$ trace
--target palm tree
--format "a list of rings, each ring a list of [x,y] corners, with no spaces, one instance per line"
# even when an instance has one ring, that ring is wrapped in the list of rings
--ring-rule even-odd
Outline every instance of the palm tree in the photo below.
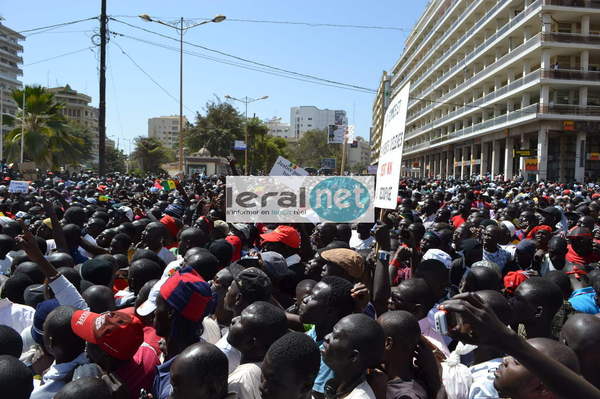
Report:
[[[161,164],[168,162],[174,158],[173,152],[160,143],[161,142],[154,138],[140,136],[134,139],[135,148],[130,157],[137,161],[141,170],[145,172],[159,172],[160,170]]]
[[[5,115],[5,123],[13,129],[6,134],[5,142],[8,158],[13,161],[18,161],[20,157],[21,143],[21,136],[23,131],[24,151],[24,159],[34,161],[38,167],[51,168],[77,163],[89,158],[90,152],[90,145],[89,134],[76,125],[70,123],[62,113],[63,105],[56,102],[52,93],[40,86],[26,86],[25,91],[25,112],[23,112],[23,90],[14,90],[11,95],[18,107],[18,111],[15,117]]]

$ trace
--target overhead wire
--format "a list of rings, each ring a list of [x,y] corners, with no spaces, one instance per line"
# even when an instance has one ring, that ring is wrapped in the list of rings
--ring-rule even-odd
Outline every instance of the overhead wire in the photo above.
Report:
[[[26,64],[22,65],[25,67],[45,62],[59,58],[82,52],[88,50],[93,50],[94,46],[90,46],[77,50],[61,54],[51,57],[33,62]]]
[[[97,16],[93,16],[95,17],[92,17],[70,21],[62,23],[56,24],[40,27],[23,30],[18,32],[18,33],[22,34],[51,28],[55,28],[76,24],[82,22],[100,18]]]

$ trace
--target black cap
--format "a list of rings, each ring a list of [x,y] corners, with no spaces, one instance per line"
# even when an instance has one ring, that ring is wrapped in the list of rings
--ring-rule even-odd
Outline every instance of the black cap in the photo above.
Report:
[[[108,286],[112,280],[113,274],[113,264],[109,260],[100,258],[94,258],[88,260],[81,265],[80,273],[82,278],[91,282],[95,284]]]
[[[241,271],[234,277],[238,288],[244,297],[251,302],[258,301],[268,301],[270,298],[272,290],[272,284],[270,278],[261,270],[255,267],[251,267]]]

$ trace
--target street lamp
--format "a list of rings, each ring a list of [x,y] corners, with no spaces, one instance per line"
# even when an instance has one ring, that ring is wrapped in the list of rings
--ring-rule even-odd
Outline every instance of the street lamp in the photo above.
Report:
[[[254,98],[244,97],[240,99],[233,97],[229,95],[225,95],[225,99],[237,101],[245,104],[245,151],[244,155],[245,159],[245,175],[248,175],[248,149],[249,145],[248,138],[248,104],[258,101],[268,99],[270,96],[263,96],[258,98]]]
[[[153,22],[170,27],[176,30],[180,33],[180,84],[179,119],[179,142],[178,146],[179,160],[179,170],[183,172],[184,159],[183,138],[183,35],[186,31],[195,27],[209,23],[218,23],[223,21],[227,18],[223,15],[218,15],[210,20],[206,20],[192,25],[184,26],[184,18],[181,16],[179,26],[172,24],[153,18],[147,14],[140,14],[138,17],[147,22]]]

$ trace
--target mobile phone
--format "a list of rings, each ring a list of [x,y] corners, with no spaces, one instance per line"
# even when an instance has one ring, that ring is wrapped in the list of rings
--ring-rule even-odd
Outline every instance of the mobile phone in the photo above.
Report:
[[[443,335],[448,335],[449,331],[448,324],[448,312],[445,310],[438,310],[434,315],[434,321],[435,325],[434,327],[436,331]]]
[[[241,265],[245,268],[254,267],[259,267],[259,257],[257,256],[246,256],[239,259],[237,263]]]

